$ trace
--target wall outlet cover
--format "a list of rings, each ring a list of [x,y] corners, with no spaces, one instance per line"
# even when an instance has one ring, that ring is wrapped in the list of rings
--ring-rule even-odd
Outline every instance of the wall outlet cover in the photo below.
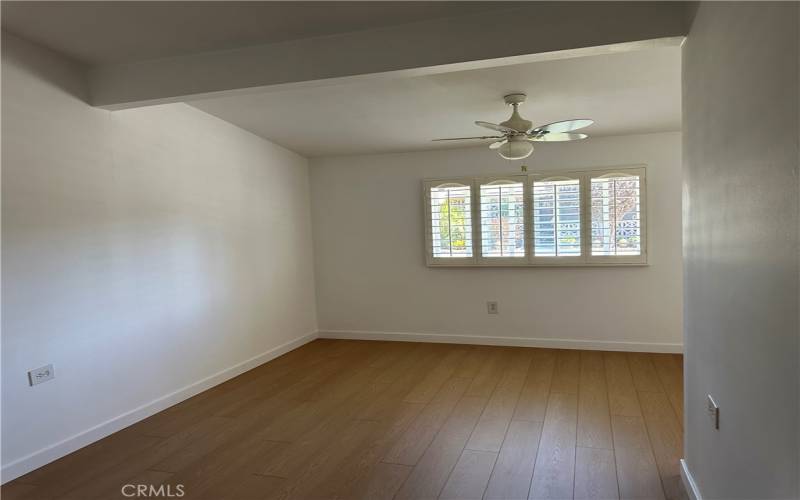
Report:
[[[51,364],[32,370],[28,372],[28,376],[30,387],[50,380],[54,378],[54,371],[53,366],[54,365]]]

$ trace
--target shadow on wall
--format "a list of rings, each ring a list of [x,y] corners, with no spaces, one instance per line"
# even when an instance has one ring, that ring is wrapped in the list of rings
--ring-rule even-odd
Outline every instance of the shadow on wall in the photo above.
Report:
[[[88,67],[73,60],[68,60],[61,54],[57,55],[48,49],[41,47],[32,48],[29,41],[23,44],[15,43],[19,38],[3,29],[2,34],[2,57],[6,62],[10,63],[40,80],[46,82],[72,96],[84,102],[89,103],[89,95],[86,77],[81,81],[77,81],[74,76],[76,71],[86,74]],[[40,56],[43,50],[48,52],[58,61],[54,64],[50,64]],[[14,44],[14,51],[6,50],[8,46]],[[7,85],[4,80],[3,85]]]

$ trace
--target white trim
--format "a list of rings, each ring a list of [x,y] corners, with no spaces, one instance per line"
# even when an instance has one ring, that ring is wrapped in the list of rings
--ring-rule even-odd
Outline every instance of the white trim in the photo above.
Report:
[[[586,223],[590,218],[590,213],[587,209],[588,204],[587,199],[586,179],[582,172],[578,171],[571,172],[552,172],[532,173],[528,180],[530,206],[528,210],[531,218],[530,230],[526,236],[530,245],[529,260],[530,265],[547,266],[556,266],[560,267],[574,265],[585,266],[587,249],[591,246],[585,243],[590,240],[590,232],[586,229],[591,223]],[[534,183],[539,182],[544,182],[554,180],[577,180],[579,188],[579,212],[580,256],[540,256],[535,254],[536,241],[533,217],[534,203]],[[557,203],[554,197],[554,214],[557,209]]]
[[[319,338],[360,340],[370,340],[464,344],[569,349],[641,352],[664,353],[683,353],[683,345],[675,343],[659,343],[562,339],[518,337],[508,337],[481,335],[458,335],[454,334],[399,332],[331,330],[320,330],[318,334]]]
[[[2,466],[1,476],[3,484],[73,452],[193,396],[299,347],[318,338],[317,332],[299,337],[218,372],[191,384],[110,419],[49,446]]]
[[[476,222],[475,227],[477,238],[473,238],[474,246],[473,252],[476,256],[476,262],[477,266],[498,267],[519,266],[528,264],[528,256],[531,252],[528,237],[530,233],[530,216],[529,183],[527,174],[515,174],[511,175],[502,175],[480,176],[474,178],[474,190],[476,198],[474,217]],[[483,218],[482,207],[483,209],[482,187],[487,185],[506,184],[521,184],[523,191],[523,223],[524,255],[516,257],[487,257],[483,255],[483,229],[482,224]]]
[[[460,178],[434,179],[427,179],[423,181],[423,193],[425,218],[424,225],[425,229],[426,263],[429,266],[474,266],[476,262],[476,250],[475,239],[476,235],[475,214],[475,188],[473,179],[468,177]],[[470,204],[469,209],[471,225],[471,247],[472,255],[469,257],[433,257],[433,238],[431,204],[431,189],[446,185],[457,185],[469,188]]]
[[[689,470],[685,459],[680,459],[680,468],[681,478],[690,500],[703,500],[700,492],[694,479]]]
[[[426,261],[427,267],[604,267],[627,266],[648,266],[647,190],[646,163],[632,165],[610,166],[566,171],[532,172],[520,174],[443,178],[431,178],[423,179],[424,200]],[[591,179],[610,174],[621,174],[638,176],[640,180],[640,225],[641,253],[637,255],[592,256],[591,251]],[[537,257],[533,256],[532,191],[532,182],[555,175],[578,179],[581,186],[581,257]],[[525,257],[491,258],[482,256],[482,239],[480,223],[480,185],[489,181],[513,180],[524,180],[525,206]],[[472,225],[472,257],[452,258],[432,258],[432,236],[430,202],[430,188],[436,186],[450,183],[471,187],[470,194]]]
[[[608,265],[621,264],[647,264],[648,235],[647,226],[647,190],[646,165],[637,166],[615,167],[585,171],[584,176],[586,183],[586,207],[587,237],[585,249],[586,263],[591,264],[599,263]],[[592,255],[591,229],[592,225],[591,214],[591,187],[593,179],[619,175],[639,177],[640,233],[640,255],[600,255],[596,256]]]

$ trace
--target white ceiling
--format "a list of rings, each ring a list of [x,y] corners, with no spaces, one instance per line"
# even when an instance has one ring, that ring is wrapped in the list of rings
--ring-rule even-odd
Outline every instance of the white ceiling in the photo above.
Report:
[[[333,155],[407,151],[476,145],[469,141],[433,143],[432,138],[485,135],[493,132],[473,125],[475,119],[497,123],[507,118],[511,110],[502,103],[502,96],[510,91],[525,91],[529,96],[520,113],[538,125],[570,118],[593,118],[596,124],[584,130],[593,137],[681,130],[680,47],[669,47],[539,62],[415,77],[279,91],[195,101],[191,105],[308,157]],[[545,144],[541,147],[565,147],[558,144]]]
[[[422,2],[296,1],[2,1],[2,27],[25,38],[63,53],[89,65],[113,64],[202,52],[337,34],[514,7],[514,2],[470,1]]]

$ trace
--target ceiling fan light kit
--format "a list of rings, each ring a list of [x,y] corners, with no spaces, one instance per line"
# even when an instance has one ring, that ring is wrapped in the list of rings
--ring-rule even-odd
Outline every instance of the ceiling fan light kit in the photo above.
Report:
[[[433,140],[438,141],[477,139],[481,140],[490,139],[499,139],[488,147],[497,150],[501,157],[508,160],[518,160],[526,158],[533,152],[534,148],[532,142],[561,142],[584,139],[588,137],[585,133],[572,133],[572,131],[592,125],[593,120],[587,119],[574,119],[556,122],[534,128],[531,121],[525,119],[519,114],[518,107],[525,102],[527,96],[523,93],[512,93],[504,96],[504,101],[513,108],[511,117],[507,120],[498,124],[476,120],[475,124],[501,133],[503,135],[438,139]]]
[[[499,155],[505,159],[510,160],[518,160],[526,158],[532,154],[534,147],[527,139],[521,136],[512,137],[498,148]]]

